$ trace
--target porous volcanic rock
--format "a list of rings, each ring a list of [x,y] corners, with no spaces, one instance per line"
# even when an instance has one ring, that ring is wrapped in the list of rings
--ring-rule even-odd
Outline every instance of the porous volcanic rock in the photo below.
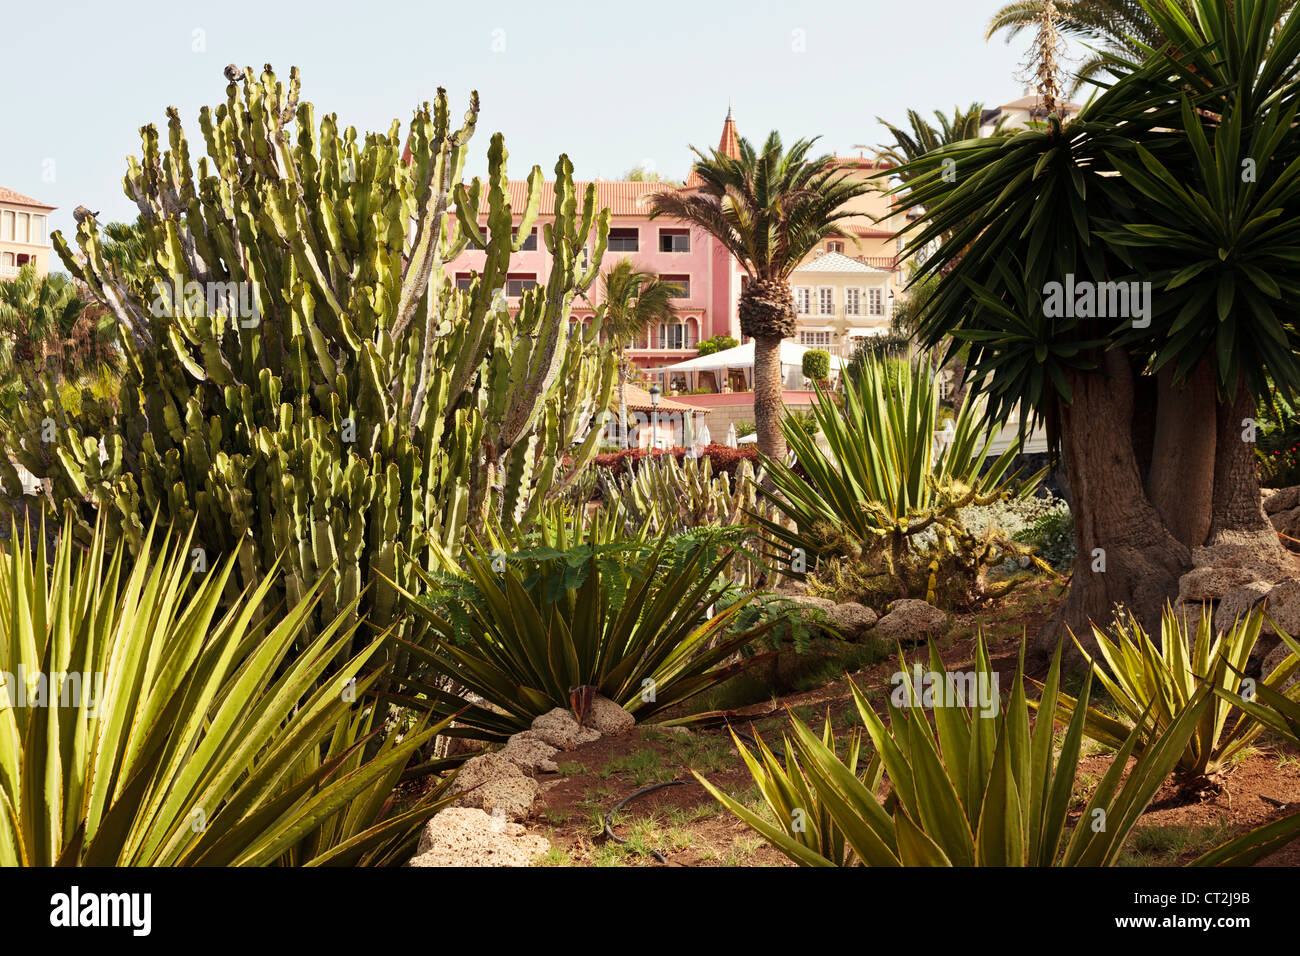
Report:
[[[429,821],[421,835],[416,854],[407,865],[414,867],[466,866],[527,866],[538,856],[547,852],[551,845],[543,836],[528,833],[523,826],[474,808],[449,807],[442,810]]]
[[[570,711],[557,707],[535,718],[532,723],[531,728],[534,735],[546,743],[561,750],[570,750],[599,738],[601,733],[593,728],[580,727],[574,715]]]
[[[898,599],[891,604],[887,613],[876,623],[876,636],[889,641],[919,641],[943,631],[947,623],[947,614],[922,600],[910,599]]]
[[[619,736],[629,733],[634,729],[636,721],[632,714],[613,701],[601,696],[595,696],[586,719],[589,726],[597,731],[603,736]]]
[[[854,602],[847,602],[834,606],[828,613],[829,620],[845,637],[852,640],[859,639],[876,625],[878,617],[872,609],[862,604]]]

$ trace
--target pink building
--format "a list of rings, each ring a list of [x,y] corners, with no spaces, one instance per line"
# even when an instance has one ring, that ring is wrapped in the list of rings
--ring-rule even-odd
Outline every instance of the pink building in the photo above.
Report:
[[[622,258],[630,258],[638,269],[654,273],[681,286],[677,321],[647,328],[639,341],[626,351],[629,358],[644,370],[658,368],[696,357],[698,342],[723,333],[741,341],[737,311],[744,273],[723,246],[706,233],[678,221],[650,217],[652,196],[665,191],[695,192],[702,184],[694,171],[683,187],[661,182],[596,181],[597,206],[611,210],[609,242],[601,267],[605,272]],[[809,263],[828,252],[837,252],[871,280],[857,282],[842,303],[821,300],[836,293],[825,280],[818,285],[819,307],[827,316],[838,310],[846,315],[844,341],[854,325],[888,325],[883,305],[874,312],[857,300],[887,302],[900,266],[897,234],[904,224],[906,210],[878,189],[850,203],[854,216],[844,223],[851,236],[822,243],[801,268],[812,269]],[[542,226],[554,219],[554,182],[543,183],[539,214],[528,241],[513,257],[507,275],[507,296],[513,306],[523,291],[548,279],[552,257],[542,241]],[[473,273],[482,269],[483,252],[471,248],[446,266],[452,279],[467,286]],[[732,158],[740,158],[738,129],[729,109],[723,127],[717,151]],[[869,177],[888,167],[861,156],[836,158],[852,177]],[[573,321],[589,320],[600,299],[599,279],[589,293],[593,301],[577,300],[573,307]],[[525,180],[509,181],[510,208],[524,209],[527,188]],[[800,308],[800,339],[807,327],[829,337],[823,323],[804,321],[805,308]],[[580,198],[589,183],[579,181],[575,185]]]
[[[660,182],[596,181],[597,207],[608,207],[611,213],[609,243],[601,267],[605,272],[622,258],[631,259],[638,269],[651,272],[682,287],[677,321],[650,328],[626,353],[641,368],[662,366],[694,357],[699,342],[721,333],[740,338],[736,311],[742,274],[724,248],[705,232],[665,218],[650,219],[651,196],[662,191],[693,189]],[[554,219],[554,182],[543,183],[540,209],[532,234],[511,262],[507,278],[507,297],[513,302],[525,290],[545,281],[550,272],[552,258],[541,237],[542,225]],[[471,249],[447,265],[447,272],[459,283],[468,283],[473,272],[482,270],[483,252]],[[599,279],[590,291],[592,302],[579,300],[574,303],[573,320],[588,320],[600,300]],[[719,148],[738,157],[735,123],[728,114]],[[527,183],[513,179],[508,185],[511,209],[524,209]],[[576,181],[577,194],[581,198],[588,184]]]

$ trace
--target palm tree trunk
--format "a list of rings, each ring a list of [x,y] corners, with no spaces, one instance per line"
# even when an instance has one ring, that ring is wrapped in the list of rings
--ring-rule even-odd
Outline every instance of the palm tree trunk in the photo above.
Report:
[[[787,448],[781,425],[783,407],[780,355],[781,337],[754,337],[755,348],[754,373],[754,406],[755,422],[759,451],[770,458],[781,461],[785,459]]]
[[[624,353],[620,347],[618,354],[619,398],[619,440],[620,448],[625,450],[629,447],[628,440],[627,413],[625,390],[627,377]]]

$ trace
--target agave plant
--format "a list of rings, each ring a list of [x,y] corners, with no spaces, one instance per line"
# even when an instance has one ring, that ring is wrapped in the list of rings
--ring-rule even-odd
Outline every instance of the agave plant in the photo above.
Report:
[[[408,734],[375,740],[380,723],[366,692],[378,673],[363,674],[385,638],[349,654],[355,626],[344,626],[345,611],[296,657],[290,653],[319,597],[318,586],[275,621],[254,620],[277,575],[275,567],[221,614],[218,603],[229,583],[235,557],[199,576],[191,569],[189,537],[149,532],[143,558],[127,571],[122,543],[109,552],[101,525],[85,553],[75,549],[67,526],[51,555],[43,534],[34,542],[15,541],[0,556],[0,660],[7,691],[0,700],[0,865],[179,866],[183,865],[366,864],[394,862],[414,840],[422,823],[445,802],[443,783],[404,811],[394,809],[391,791],[414,754],[442,728],[419,722]]]
[[[1243,681],[1255,692],[1255,680],[1244,677],[1244,669],[1257,641],[1265,617],[1258,611],[1238,620],[1221,636],[1217,636],[1208,610],[1204,609],[1193,626],[1166,605],[1158,646],[1131,614],[1119,617],[1109,634],[1094,625],[1093,634],[1098,653],[1091,655],[1077,640],[1096,677],[1124,716],[1114,717],[1095,707],[1086,708],[1084,731],[1091,738],[1116,749],[1139,728],[1146,738],[1139,749],[1176,721],[1182,712],[1198,700],[1206,683],[1225,694],[1216,696],[1190,738],[1176,768],[1179,775],[1192,781],[1210,777],[1247,753],[1266,725],[1247,710],[1233,712],[1232,696],[1243,693]],[[1300,667],[1300,658],[1292,655],[1264,677],[1258,689],[1278,690]],[[1078,701],[1061,693],[1058,713],[1066,720],[1080,707]]]
[[[973,697],[945,669],[936,648],[930,649],[930,674],[943,698],[935,703],[933,722],[924,711],[931,698],[913,692],[906,680],[896,686],[903,705],[890,702],[888,728],[855,685],[851,684],[856,706],[877,753],[862,775],[837,755],[829,742],[792,717],[786,766],[780,766],[760,744],[758,757],[736,741],[776,820],[759,815],[696,774],[709,793],[792,860],[804,866],[1097,866],[1114,865],[1130,832],[1176,762],[1196,724],[1210,706],[1207,691],[1128,766],[1142,736],[1136,731],[1123,743],[1071,831],[1068,825],[1084,725],[1080,712],[1070,722],[1057,754],[1052,721],[1059,700],[1060,650],[1053,659],[1040,703],[1040,719],[1031,726],[1022,665],[1005,706],[996,695],[996,679],[981,637],[977,649],[974,688],[986,691]],[[820,830],[815,840],[796,829],[795,808],[810,808]],[[878,795],[877,757],[890,781],[889,797]],[[851,854],[833,853],[841,834]],[[1087,677],[1079,700],[1087,702],[1092,676]],[[839,835],[822,835],[828,826]]]
[[[1247,689],[1254,692],[1246,694],[1228,689],[1218,681],[1214,688],[1215,695],[1254,720],[1293,748],[1300,750],[1300,704],[1294,693],[1282,693],[1275,680],[1267,680]],[[1198,866],[1224,865],[1243,866],[1249,865],[1291,842],[1300,832],[1300,811],[1279,819],[1233,839],[1209,851],[1189,865]],[[1285,633],[1273,623],[1279,637],[1292,652],[1282,665],[1295,665],[1300,659],[1300,642]]]
[[[771,486],[761,493],[788,521],[773,521],[755,512],[752,517],[787,550],[800,549],[810,559],[866,553],[884,560],[884,574],[895,581],[895,592],[914,590],[905,584],[905,568],[911,561],[929,567],[932,580],[944,562],[952,560],[978,575],[978,565],[994,550],[992,536],[977,542],[960,521],[960,509],[1031,492],[1037,476],[1016,487],[1016,475],[1008,473],[1021,445],[1015,442],[985,468],[997,431],[982,424],[977,407],[968,399],[958,411],[941,449],[936,438],[940,394],[933,374],[921,364],[868,358],[845,384],[843,408],[821,391],[813,409],[826,448],[806,430],[787,423],[787,439],[799,466],[765,460]],[[997,545],[1012,552],[1026,551],[1009,540],[998,540]]]
[[[410,610],[427,625],[430,640],[406,645],[412,665],[402,687],[436,712],[456,716],[459,735],[498,741],[530,726],[534,718],[556,707],[570,708],[572,691],[590,687],[644,721],[728,678],[743,665],[722,663],[773,625],[771,621],[743,631],[732,626],[748,599],[742,598],[711,615],[709,609],[732,589],[718,583],[734,554],[732,533],[661,537],[655,542],[582,543],[565,550],[542,546],[518,552],[463,556],[459,576],[424,574],[425,596],[404,595]],[[459,686],[484,699],[490,707],[471,705],[446,687]]]

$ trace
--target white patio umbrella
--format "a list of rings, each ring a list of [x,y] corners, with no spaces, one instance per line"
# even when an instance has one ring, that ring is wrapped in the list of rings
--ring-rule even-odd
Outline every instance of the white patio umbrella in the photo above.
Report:
[[[736,448],[738,446],[735,427],[735,423],[733,421],[729,426],[729,427],[725,443],[727,447]]]

